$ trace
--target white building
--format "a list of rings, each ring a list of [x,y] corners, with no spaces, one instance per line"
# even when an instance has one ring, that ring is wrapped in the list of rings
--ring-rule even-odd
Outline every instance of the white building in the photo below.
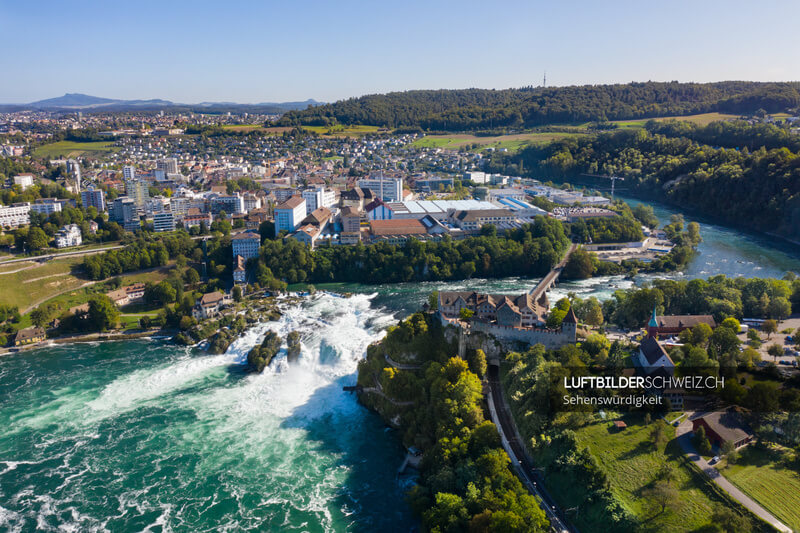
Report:
[[[27,203],[17,203],[10,206],[4,206],[0,205],[0,227],[10,227],[15,228],[24,225],[28,225],[30,222],[30,214],[31,204],[26,202]]]
[[[276,237],[281,231],[285,230],[291,233],[297,229],[300,223],[306,217],[306,200],[299,196],[293,196],[275,208],[274,212],[275,222],[275,231]]]
[[[126,181],[131,181],[136,179],[136,175],[135,168],[134,166],[126,165],[127,166],[123,166],[123,179]]]
[[[13,182],[15,185],[19,185],[23,191],[34,184],[34,176],[31,174],[21,174],[13,177]]]
[[[153,214],[153,224],[155,232],[160,232],[173,231],[175,228],[175,220],[172,213],[168,211],[164,212]]]
[[[255,209],[260,209],[262,206],[262,202],[260,197],[253,194],[246,194],[243,196],[244,208],[244,212],[249,212]]]
[[[313,188],[302,191],[301,195],[306,202],[306,214],[310,214],[315,210],[322,207],[330,207],[334,205],[336,201],[335,191],[331,190],[327,190],[323,187]]]
[[[388,178],[381,176],[358,180],[357,185],[363,189],[369,189],[377,196],[385,201],[391,202],[402,201],[403,197],[403,180],[400,178]]]
[[[477,171],[471,171],[469,172],[465,172],[463,176],[464,180],[469,180],[476,184],[484,184],[489,183],[490,179],[485,172]]]
[[[82,245],[82,237],[80,227],[74,223],[63,227],[55,234],[55,243],[57,248],[63,248]]]
[[[46,216],[48,216],[53,213],[62,211],[62,203],[57,201],[51,198],[45,199],[37,199],[30,207],[30,211],[40,213]]]
[[[231,240],[233,257],[241,256],[245,261],[251,258],[258,257],[260,245],[260,234],[255,232],[244,232],[233,236]]]

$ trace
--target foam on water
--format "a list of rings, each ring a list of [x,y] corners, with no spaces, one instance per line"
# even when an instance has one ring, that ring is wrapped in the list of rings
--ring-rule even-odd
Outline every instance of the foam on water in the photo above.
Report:
[[[395,320],[389,314],[370,306],[373,295],[358,295],[346,299],[322,293],[285,308],[279,321],[256,325],[238,338],[224,355],[195,354],[190,350],[152,342],[120,343],[117,348],[132,352],[119,363],[130,362],[125,371],[97,362],[94,378],[58,386],[52,392],[30,392],[33,405],[0,406],[0,420],[13,420],[18,439],[0,436],[0,502],[0,526],[7,529],[33,528],[44,530],[234,531],[251,530],[341,531],[354,526],[382,529],[413,524],[394,475],[402,457],[398,445],[377,420],[340,389],[355,382],[356,368],[368,345],[383,336],[382,328]],[[276,331],[283,339],[293,330],[301,334],[301,353],[296,363],[288,364],[285,347],[263,374],[245,374],[246,353],[261,341],[267,330]],[[77,357],[76,352],[64,351],[63,357]]]

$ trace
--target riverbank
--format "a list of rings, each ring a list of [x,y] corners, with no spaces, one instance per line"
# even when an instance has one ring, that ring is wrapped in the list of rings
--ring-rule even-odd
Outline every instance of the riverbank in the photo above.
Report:
[[[800,238],[795,239],[790,237],[770,232],[756,231],[747,222],[747,217],[741,217],[741,223],[737,224],[725,219],[688,207],[683,206],[673,202],[665,201],[666,196],[647,189],[625,188],[624,181],[619,183],[623,191],[619,193],[619,187],[615,193],[615,198],[628,202],[632,200],[638,203],[646,203],[684,215],[685,218],[693,220],[705,225],[712,225],[731,230],[735,230],[740,234],[764,241],[776,249],[782,251],[787,244],[791,246],[794,254],[800,257]],[[607,188],[607,184],[604,180],[602,184],[590,180],[573,177],[563,180],[551,180],[557,184],[568,184],[593,189],[600,185]],[[604,191],[600,193],[609,196]]]

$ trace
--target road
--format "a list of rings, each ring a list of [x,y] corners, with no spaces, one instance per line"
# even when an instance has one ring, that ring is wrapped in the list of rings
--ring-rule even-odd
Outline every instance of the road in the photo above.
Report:
[[[558,532],[577,532],[576,528],[568,523],[560,510],[544,488],[543,480],[527,457],[521,444],[517,438],[513,419],[506,408],[499,379],[499,367],[491,365],[488,370],[489,395],[488,400],[492,418],[500,434],[503,445],[511,460],[517,473],[530,492],[539,497],[553,529]]]
[[[32,256],[21,258],[10,259],[6,260],[0,259],[0,266],[8,264],[27,262],[33,262],[43,260],[48,260],[72,256],[80,256],[91,255],[108,251],[125,248],[128,245],[113,245],[107,247],[59,252],[50,253],[37,256]],[[208,235],[191,236],[191,240],[198,240],[211,237]],[[234,231],[230,235],[234,235],[246,230]]]
[[[791,528],[781,522],[765,509],[736,487],[696,451],[691,441],[692,424],[691,419],[693,415],[687,412],[687,416],[676,429],[677,438],[684,452],[691,461],[706,475],[733,498],[759,517],[780,531],[788,533],[792,532]]]
[[[60,252],[28,257],[5,260],[0,260],[0,265],[10,264],[24,262],[34,262],[44,260],[48,260],[72,256],[79,256],[90,255],[105,252],[111,250],[120,249],[125,247],[125,245],[116,245],[112,246],[85,250],[77,250],[66,252]]]

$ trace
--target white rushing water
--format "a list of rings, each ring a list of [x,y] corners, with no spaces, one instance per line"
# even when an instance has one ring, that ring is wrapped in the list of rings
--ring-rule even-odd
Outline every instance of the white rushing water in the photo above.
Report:
[[[75,364],[29,392],[31,397],[0,407],[0,423],[8,424],[12,433],[0,438],[0,529],[213,531],[262,530],[341,531],[357,525],[379,528],[410,520],[394,475],[400,459],[399,445],[383,433],[383,426],[341,388],[355,382],[357,366],[369,344],[383,337],[385,327],[395,321],[390,314],[370,306],[371,294],[344,298],[321,293],[298,304],[287,304],[280,320],[256,325],[241,335],[223,355],[207,355],[153,341],[111,343],[90,347],[54,348],[61,360]],[[281,352],[261,375],[245,373],[247,351],[260,343],[267,330],[274,330],[285,340]],[[285,339],[291,330],[301,333],[302,350],[297,362],[287,363]],[[381,509],[379,502],[395,491],[390,509]]]

